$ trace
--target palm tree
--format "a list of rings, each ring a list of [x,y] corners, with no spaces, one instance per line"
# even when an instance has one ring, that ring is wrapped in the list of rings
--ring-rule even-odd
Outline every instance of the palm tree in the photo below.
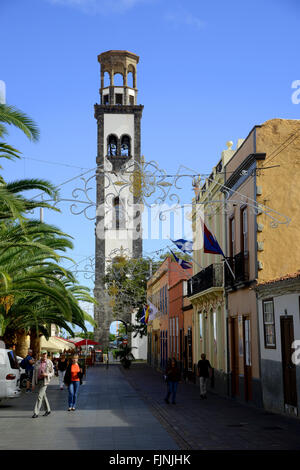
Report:
[[[58,195],[54,186],[49,182],[38,179],[25,179],[8,183],[0,175],[0,335],[18,344],[18,351],[20,355],[25,355],[22,349],[26,335],[30,331],[33,342],[38,349],[38,339],[41,334],[48,336],[51,323],[58,325],[73,334],[72,328],[68,324],[77,325],[86,331],[85,320],[93,324],[93,319],[86,314],[80,306],[79,301],[95,302],[89,294],[87,288],[78,285],[72,273],[58,264],[61,260],[67,257],[60,254],[73,246],[69,235],[62,232],[56,227],[41,223],[40,221],[30,220],[25,216],[26,212],[41,207],[57,210],[54,206],[42,200],[28,199],[24,196],[24,191],[39,190],[47,194],[54,202]],[[0,103],[0,139],[8,134],[8,126],[12,125],[18,128],[32,141],[37,141],[39,137],[39,131],[34,121],[15,107],[6,105]],[[22,156],[19,151],[4,141],[0,141],[0,158],[13,160]]]
[[[67,248],[74,247],[68,236],[55,227],[38,221],[27,221],[24,226],[24,230],[19,224],[12,225],[0,222],[0,302],[3,306],[0,310],[0,336],[11,336],[11,330],[17,327],[21,349],[28,330],[28,319],[34,312],[34,306],[45,309],[45,303],[47,299],[47,307],[52,314],[54,306],[60,317],[57,321],[58,326],[64,319],[85,329],[84,315],[78,304],[79,301],[94,301],[85,287],[76,285],[76,280],[71,272],[66,270],[57,263],[66,257],[58,254],[59,250],[65,252]],[[21,322],[21,317],[26,319],[26,325]],[[15,320],[20,315],[20,322]],[[66,327],[64,322],[61,326]]]

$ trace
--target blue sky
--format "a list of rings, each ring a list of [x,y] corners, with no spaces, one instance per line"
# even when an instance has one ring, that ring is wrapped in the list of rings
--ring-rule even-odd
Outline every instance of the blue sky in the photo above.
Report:
[[[93,106],[99,101],[100,69],[96,55],[111,49],[129,50],[141,56],[138,68],[138,103],[144,105],[142,124],[142,152],[147,160],[154,160],[169,173],[175,172],[181,164],[203,173],[210,173],[211,169],[218,161],[227,141],[246,137],[253,126],[272,118],[299,119],[300,106],[292,103],[292,82],[300,79],[299,56],[300,7],[297,0],[206,1],[196,0],[28,0],[1,0],[0,7],[1,28],[0,33],[0,80],[5,80],[7,103],[14,105],[34,118],[40,127],[41,137],[37,144],[30,143],[20,132],[12,130],[7,141],[22,151],[25,159],[14,163],[5,163],[3,174],[7,180],[29,177],[47,178],[57,185],[95,167],[97,133]],[[83,267],[85,257],[94,255],[94,223],[81,216],[70,215],[70,203],[62,203],[59,215],[46,211],[44,221],[56,224],[74,237],[74,249],[71,255]],[[71,199],[74,188],[83,186],[78,179],[61,187],[61,196]],[[145,251],[150,252],[168,244],[164,241],[150,242],[144,242]],[[184,192],[185,201],[194,195],[189,185]],[[93,288],[92,280],[85,280],[82,272],[80,280]]]

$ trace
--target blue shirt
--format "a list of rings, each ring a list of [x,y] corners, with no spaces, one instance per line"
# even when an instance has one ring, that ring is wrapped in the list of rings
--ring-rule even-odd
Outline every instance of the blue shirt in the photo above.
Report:
[[[29,363],[29,360],[31,360],[34,358],[29,355],[27,355],[25,359],[26,363],[26,369],[25,367],[26,372],[29,371],[33,370],[34,369],[34,365]]]

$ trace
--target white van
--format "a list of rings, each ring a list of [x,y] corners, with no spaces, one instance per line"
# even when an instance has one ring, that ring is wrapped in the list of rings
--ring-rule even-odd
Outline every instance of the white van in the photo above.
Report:
[[[19,387],[20,377],[20,370],[14,361],[13,352],[12,350],[4,349],[0,349],[0,400],[11,398],[19,397],[21,395],[21,391]]]

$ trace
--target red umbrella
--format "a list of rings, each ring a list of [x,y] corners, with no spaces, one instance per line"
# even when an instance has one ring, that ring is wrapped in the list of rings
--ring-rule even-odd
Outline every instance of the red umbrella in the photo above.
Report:
[[[68,340],[71,342],[77,347],[87,345],[97,345],[101,344],[97,342],[89,339],[81,339],[83,340],[76,341]]]

